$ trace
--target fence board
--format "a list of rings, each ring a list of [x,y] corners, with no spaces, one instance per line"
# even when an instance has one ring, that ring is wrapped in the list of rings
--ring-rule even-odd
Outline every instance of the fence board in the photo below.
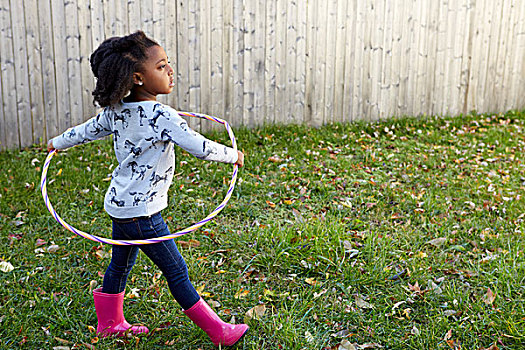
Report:
[[[93,115],[93,99],[92,92],[95,86],[95,81],[91,69],[89,60],[90,55],[93,50],[92,23],[91,25],[90,4],[85,2],[81,2],[77,4],[78,17],[79,37],[80,63],[81,74],[80,72],[81,87],[82,109],[83,113],[82,120],[85,120]]]
[[[30,107],[30,113],[32,125],[32,133],[31,138],[33,142],[38,142],[42,135],[42,131],[44,128],[44,106],[43,95],[41,90],[42,84],[40,37],[38,9],[38,5],[36,0],[24,0],[24,10],[26,29],[25,27],[27,50],[27,68],[32,73],[29,75]]]
[[[198,111],[227,118],[233,126],[279,123],[307,123],[311,125],[362,119],[369,120],[406,115],[454,115],[471,111],[492,112],[525,108],[525,7],[521,0],[402,0],[393,2],[388,0],[319,0],[299,1],[273,0],[194,0],[175,2],[164,0],[91,1],[77,2],[58,0],[0,0],[0,149],[27,146],[40,139],[45,140],[92,115],[96,110],[92,103],[93,78],[88,61],[92,51],[107,37],[126,34],[141,29],[164,46],[175,71],[177,87],[171,96],[159,96],[159,100],[180,109]],[[196,129],[206,131],[214,126],[192,118],[188,121]]]
[[[0,61],[3,94],[4,120],[4,137],[6,147],[19,144],[18,125],[18,116],[16,90],[15,67],[13,48],[13,35],[11,21],[9,2],[8,0],[0,0],[0,51],[2,54]]]
[[[25,10],[22,1],[11,2],[12,9],[11,18],[13,25],[13,30],[12,34],[16,88],[16,100],[18,115],[19,140],[21,144],[29,145],[33,143],[32,132],[30,101],[29,78],[27,74],[27,48],[24,27],[20,24],[24,23],[24,14]]]
[[[82,87],[80,59],[81,58],[80,47],[80,36],[78,24],[78,10],[75,2],[67,1],[64,4],[64,11],[66,18],[66,51],[67,55],[66,59],[68,68],[68,83],[71,118],[71,124],[74,125],[81,123],[84,119],[82,100]]]
[[[213,0],[209,4],[211,11],[206,11],[211,14],[210,19],[211,28],[210,63],[211,67],[210,76],[211,80],[210,93],[210,108],[207,113],[225,118],[224,101],[224,95],[223,90],[225,85],[223,81],[224,79],[224,62],[223,51],[224,24],[223,1]],[[219,129],[219,124],[207,123],[208,128]]]

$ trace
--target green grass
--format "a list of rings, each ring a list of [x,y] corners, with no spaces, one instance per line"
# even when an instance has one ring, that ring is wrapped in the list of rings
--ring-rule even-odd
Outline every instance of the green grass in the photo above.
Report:
[[[499,349],[522,349],[525,342],[525,241],[524,237],[525,197],[525,113],[511,112],[499,115],[471,115],[454,118],[396,119],[380,123],[332,125],[316,129],[302,126],[271,127],[236,131],[239,147],[245,151],[246,162],[229,205],[211,224],[178,240],[201,242],[197,248],[179,244],[189,268],[191,279],[206,300],[220,303],[215,309],[223,319],[241,322],[249,309],[262,304],[267,308],[263,316],[249,321],[251,329],[236,349],[338,349],[341,344],[376,344],[388,349],[486,349],[496,343]],[[142,253],[128,283],[125,314],[129,322],[144,322],[154,333],[129,339],[97,339],[92,327],[96,327],[96,317],[89,283],[100,283],[109,259],[110,248],[75,236],[58,225],[47,211],[39,193],[39,179],[45,151],[35,148],[23,151],[0,154],[0,259],[11,264],[15,270],[0,273],[0,349],[51,349],[55,347],[121,349],[212,349],[211,341],[185,317],[158,271]],[[88,232],[110,237],[110,222],[102,207],[107,177],[115,161],[109,140],[73,148],[56,156],[49,171],[48,193],[58,213],[73,225]],[[223,198],[232,169],[229,165],[201,162],[178,149],[176,174],[170,195],[170,207],[163,212],[173,232],[205,217]],[[227,143],[227,135],[220,133],[209,136]]]

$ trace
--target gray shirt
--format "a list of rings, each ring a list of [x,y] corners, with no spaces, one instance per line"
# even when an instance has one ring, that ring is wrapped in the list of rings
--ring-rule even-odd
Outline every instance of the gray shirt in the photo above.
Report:
[[[53,146],[57,149],[63,149],[104,137],[112,134],[116,157],[119,164],[113,172],[111,182],[104,200],[105,209],[110,216],[117,218],[127,218],[152,215],[167,207],[167,194],[174,174],[175,162],[174,145],[179,146],[196,157],[205,160],[232,163],[237,162],[238,154],[234,149],[210,140],[191,129],[177,111],[170,107],[155,101],[144,101],[142,102],[122,103],[105,108],[101,113],[82,124],[70,129],[53,139]]]

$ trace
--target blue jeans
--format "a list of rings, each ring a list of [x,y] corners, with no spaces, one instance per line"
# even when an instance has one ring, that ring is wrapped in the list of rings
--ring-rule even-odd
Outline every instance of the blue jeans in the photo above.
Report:
[[[102,293],[117,294],[125,290],[128,276],[134,265],[140,248],[159,268],[167,280],[171,293],[185,311],[190,308],[201,298],[189,280],[187,265],[176,247],[174,239],[152,244],[136,246],[127,246],[113,245],[111,262],[104,276],[102,289]],[[148,217],[121,219],[112,218],[113,224],[112,238],[118,240],[127,240],[155,238],[171,234],[160,213]]]

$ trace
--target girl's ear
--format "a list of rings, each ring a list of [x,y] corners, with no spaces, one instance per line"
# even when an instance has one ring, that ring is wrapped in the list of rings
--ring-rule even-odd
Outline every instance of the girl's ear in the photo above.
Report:
[[[133,74],[133,81],[135,85],[143,85],[142,77],[140,73],[137,72]]]

